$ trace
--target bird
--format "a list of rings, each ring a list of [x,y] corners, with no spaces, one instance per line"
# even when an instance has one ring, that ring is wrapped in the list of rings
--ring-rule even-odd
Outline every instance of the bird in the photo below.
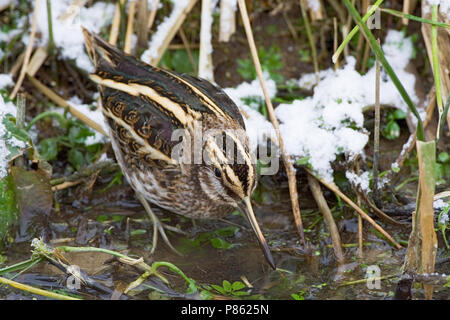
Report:
[[[121,170],[141,202],[153,223],[153,240],[151,254],[155,250],[159,232],[170,248],[176,251],[165,234],[164,227],[147,202],[169,211],[189,218],[214,219],[222,218],[239,209],[248,220],[269,265],[275,270],[275,264],[267,243],[255,217],[250,198],[257,184],[257,173],[253,154],[249,149],[249,142],[242,116],[237,106],[220,87],[200,78],[153,66],[141,61],[111,45],[99,36],[83,28],[86,50],[95,67],[89,78],[98,85],[102,110],[109,132],[112,148]]]

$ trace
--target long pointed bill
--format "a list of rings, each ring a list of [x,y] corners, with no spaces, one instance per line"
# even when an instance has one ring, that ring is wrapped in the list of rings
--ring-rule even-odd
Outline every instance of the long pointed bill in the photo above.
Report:
[[[244,211],[258,240],[265,257],[268,262],[273,269],[276,269],[274,261],[271,254],[270,250],[264,237],[260,229],[253,211],[249,196],[243,199],[246,206]]]

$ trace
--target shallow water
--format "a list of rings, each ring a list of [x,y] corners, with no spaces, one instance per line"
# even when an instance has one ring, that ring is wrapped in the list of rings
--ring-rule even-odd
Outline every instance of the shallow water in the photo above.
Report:
[[[289,208],[289,198],[285,193],[263,195],[265,206],[255,206],[255,212],[272,251],[278,269],[273,271],[266,262],[257,242],[246,221],[241,215],[231,215],[225,219],[229,222],[214,220],[191,220],[154,209],[164,223],[180,228],[189,235],[181,235],[168,231],[171,242],[184,256],[179,256],[170,250],[160,238],[156,252],[153,256],[149,255],[152,238],[152,227],[128,186],[118,186],[103,194],[94,193],[94,198],[71,202],[66,199],[76,198],[70,192],[60,206],[60,212],[53,212],[50,218],[50,233],[53,246],[63,245],[100,247],[121,252],[137,258],[141,256],[148,265],[155,261],[169,261],[179,268],[213,299],[293,299],[293,295],[299,299],[392,299],[396,286],[396,277],[376,282],[367,282],[344,285],[349,282],[366,278],[368,270],[375,270],[377,276],[384,277],[400,273],[405,251],[396,249],[383,240],[378,238],[368,224],[365,224],[364,240],[367,244],[364,248],[364,258],[362,262],[358,262],[357,241],[357,221],[353,213],[344,207],[341,212],[335,212],[343,243],[351,245],[345,249],[345,265],[338,268],[334,255],[327,229],[319,213],[310,208],[302,208],[306,238],[311,247],[308,254],[301,248]],[[142,274],[137,268],[122,263],[107,254],[97,253],[64,253],[70,264],[78,266],[93,279],[110,289],[110,293],[83,287],[78,290],[67,290],[68,276],[50,264],[42,262],[17,276],[14,280],[50,290],[59,290],[76,294],[86,299],[110,299],[114,289],[124,288]],[[156,278],[150,278],[126,295],[122,295],[120,299],[198,299],[204,297],[197,294],[186,294],[186,282],[179,276],[163,267],[159,269],[171,284],[166,285]],[[14,243],[2,253],[8,260],[2,267],[30,258],[30,242]],[[223,281],[247,283],[246,287],[240,289],[245,295],[238,295],[231,292],[224,294],[213,289],[209,285],[222,285]],[[0,299],[18,299],[43,298],[1,286]],[[406,240],[410,231],[382,225],[398,239]],[[435,299],[449,299],[449,289],[436,287]],[[436,272],[448,273],[450,263],[437,264]],[[423,298],[422,288],[417,287],[412,295],[416,298]],[[310,202],[306,197],[302,205],[307,206]]]

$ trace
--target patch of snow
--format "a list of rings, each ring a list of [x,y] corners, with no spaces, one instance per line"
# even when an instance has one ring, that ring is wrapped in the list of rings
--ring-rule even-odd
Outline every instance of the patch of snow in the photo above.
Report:
[[[72,0],[51,1],[53,36],[56,47],[61,49],[62,58],[75,60],[76,64],[79,68],[89,72],[93,72],[93,66],[84,48],[84,38],[82,33],[81,26],[95,33],[99,33],[101,28],[111,22],[115,8],[114,4],[103,2],[96,2],[88,8],[72,5]],[[39,41],[39,45],[47,45],[49,39],[47,9],[47,5],[46,1],[41,1],[38,12],[37,25],[37,30],[40,34]],[[67,12],[70,16],[63,20],[58,17]],[[26,45],[29,39],[28,35],[23,37],[23,41]]]
[[[9,74],[0,74],[0,89],[4,88],[8,86],[12,86],[14,83],[11,75]]]
[[[370,187],[369,172],[364,172],[360,175],[350,171],[346,171],[346,177],[352,185],[358,187],[363,191],[370,192]]]
[[[16,106],[11,102],[5,102],[2,96],[0,94],[0,179],[5,177],[7,175],[8,163],[9,165],[8,157],[10,153],[8,148],[6,142],[12,147],[25,148],[25,143],[10,135],[3,124],[3,120],[7,114],[12,114],[10,115],[16,116]]]
[[[317,12],[320,8],[320,1],[318,0],[308,0],[308,7],[315,12]]]
[[[363,128],[363,108],[374,103],[375,99],[375,66],[364,75],[359,74],[355,69],[356,60],[352,57],[348,57],[346,66],[338,70],[330,69],[319,72],[319,82],[314,89],[314,96],[301,100],[297,100],[290,104],[281,104],[275,109],[275,113],[280,122],[280,131],[284,141],[286,152],[295,157],[309,157],[309,162],[314,170],[327,181],[332,181],[332,172],[331,164],[338,154],[345,153],[351,157],[362,153],[368,139],[368,135]],[[411,38],[405,38],[402,32],[390,30],[382,47],[388,60],[414,103],[419,103],[414,89],[415,77],[404,70],[412,55],[413,49]],[[380,102],[407,111],[407,107],[394,85],[383,71],[380,87],[381,93]],[[311,85],[315,82],[315,74],[309,74],[299,79],[299,85],[303,87]]]
[[[450,202],[446,202],[442,199],[438,199],[433,202],[433,208],[436,209],[444,209],[445,207],[450,205]]]

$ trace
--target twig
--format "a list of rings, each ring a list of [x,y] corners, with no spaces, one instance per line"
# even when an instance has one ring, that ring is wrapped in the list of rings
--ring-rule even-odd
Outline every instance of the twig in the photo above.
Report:
[[[149,15],[148,23],[147,28],[150,30],[154,22],[156,15],[158,7],[160,0],[154,0],[153,2],[153,6]]]
[[[60,294],[59,294],[49,291],[37,288],[27,285],[11,280],[7,279],[3,277],[0,277],[0,283],[8,285],[18,289],[43,296],[54,299],[63,300],[80,300],[80,299]]]
[[[270,119],[275,129],[282,157],[286,170],[288,179],[289,189],[292,207],[297,230],[303,245],[306,249],[306,243],[303,230],[303,227],[298,199],[298,195],[295,171],[290,156],[286,154],[279,127],[278,121],[275,116],[273,106],[268,93],[262,73],[261,65],[259,59],[251,27],[249,18],[244,0],[238,0],[239,7],[252,57],[264,96]]]
[[[13,100],[21,86],[25,76],[31,54],[33,47],[36,30],[37,24],[37,19],[40,1],[41,0],[36,0],[34,4],[34,9],[33,18],[30,36],[28,44],[25,53],[24,59],[20,73],[17,81],[10,96],[10,99]]]
[[[214,83],[213,65],[212,58],[212,46],[211,42],[212,38],[211,30],[212,24],[212,12],[213,8],[212,4],[212,0],[202,0],[201,18],[200,41],[199,59],[198,68],[198,76],[207,80]]]
[[[285,20],[286,24],[287,25],[290,32],[295,42],[296,41],[298,40],[298,36],[295,28],[291,22],[288,16],[286,11],[286,7],[284,6],[281,11],[282,13],[283,19]]]
[[[111,45],[116,46],[118,38],[120,26],[121,17],[120,10],[120,6],[123,5],[123,0],[121,0],[117,2],[111,27],[108,41]]]
[[[46,2],[47,10],[48,33],[49,33],[48,47],[48,51],[51,56],[53,56],[55,46],[54,42],[53,31],[53,23],[51,7],[51,0],[47,0]]]
[[[136,4],[135,0],[133,0],[129,2],[128,15],[127,26],[125,40],[124,48],[124,52],[129,54],[131,53],[132,39],[133,30],[135,14]]]
[[[338,38],[337,21],[336,17],[333,17],[333,36],[334,34],[333,41],[333,50],[336,51],[337,49]],[[335,70],[339,69],[339,61],[336,61],[334,68]]]
[[[318,82],[318,78],[319,70],[317,55],[316,46],[315,48],[314,40],[306,11],[306,7],[305,0],[299,0],[301,9],[302,15],[307,33],[307,35],[309,43],[311,50],[314,68],[314,70],[316,77],[316,83]]]
[[[403,12],[404,14],[408,14],[410,9],[410,0],[403,0]],[[408,25],[409,20],[407,18],[403,17],[402,20],[402,24],[406,26]]]
[[[329,183],[320,178],[316,177],[317,179],[329,189],[335,193],[345,201],[351,207],[360,215],[367,221],[393,244],[398,248],[396,249],[400,249],[403,247],[391,236],[380,226],[369,216],[358,206],[349,198],[344,194],[343,194],[334,182]],[[315,176],[309,169],[305,168],[307,172]]]
[[[377,202],[378,196],[378,172],[379,150],[379,146],[380,124],[380,63],[378,59],[376,59],[375,92],[375,112],[374,135],[374,145],[373,168],[373,188],[372,195],[375,202]],[[380,41],[378,38],[378,44]]]
[[[90,176],[94,173],[102,170],[107,169],[111,171],[119,169],[119,166],[115,162],[107,160],[108,161],[104,161],[92,164],[79,170],[79,171],[67,176],[50,180],[50,185],[54,186],[59,185],[66,182],[73,182]]]
[[[389,216],[380,209],[374,204],[372,202],[369,198],[365,192],[357,192],[363,196],[364,200],[374,214],[376,214],[379,218],[388,223],[399,226],[403,226],[406,224],[397,221]]]
[[[342,248],[340,235],[332,214],[323,195],[320,185],[317,181],[315,177],[308,173],[308,183],[311,191],[320,211],[322,214],[326,223],[327,223],[330,234],[332,240],[334,252],[336,256],[338,264],[341,265],[344,263],[344,254]]]
[[[338,287],[353,285],[357,284],[366,283],[369,281],[385,280],[398,277],[400,276],[398,275],[394,274],[396,275],[391,275],[380,277],[373,277],[362,279],[346,282],[343,283],[338,285]]]
[[[191,49],[191,45],[190,45],[186,36],[182,28],[179,29],[179,34],[181,39],[183,43],[183,46],[186,51],[191,64],[193,67],[194,73],[197,74],[197,65],[194,59]]]
[[[47,58],[48,54],[46,48],[41,46],[36,49],[31,58],[28,65],[26,72],[27,75],[34,76],[43,64]]]
[[[137,17],[138,15],[137,24],[137,39],[138,39],[137,43],[136,50],[139,48],[144,48],[147,46],[148,30],[148,0],[138,0],[138,12]]]
[[[169,27],[169,31],[165,34],[163,43],[157,46],[154,50],[156,50],[156,55],[149,58],[149,64],[153,65],[157,65],[162,57],[168,46],[179,29],[183,23],[187,15],[193,7],[196,4],[197,0],[189,0],[189,1],[184,9],[177,12],[177,16],[173,20],[173,25]],[[158,29],[156,33],[152,36],[152,40],[156,37],[159,37],[161,32],[165,32],[165,28],[162,30]],[[150,44],[150,48],[155,45],[151,40]]]

